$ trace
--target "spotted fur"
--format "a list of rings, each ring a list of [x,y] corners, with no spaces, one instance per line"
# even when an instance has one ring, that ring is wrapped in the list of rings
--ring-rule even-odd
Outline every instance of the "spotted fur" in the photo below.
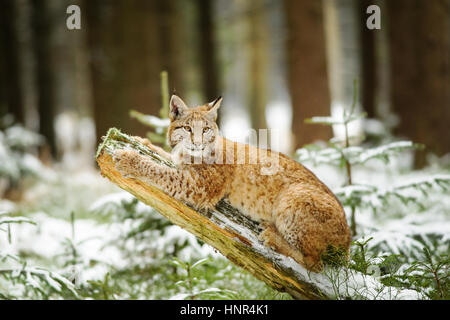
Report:
[[[253,146],[230,141],[220,136],[216,122],[217,112],[222,99],[194,108],[188,108],[179,97],[173,96],[170,103],[170,114],[171,122],[168,132],[168,141],[172,148],[170,154],[151,144],[148,140],[143,140],[149,147],[175,163],[177,168],[170,168],[156,163],[132,150],[117,150],[114,155],[117,169],[125,176],[130,176],[156,186],[175,198],[191,204],[200,210],[214,207],[223,198],[227,198],[231,204],[250,218],[261,223],[265,230],[259,235],[264,244],[292,258],[310,270],[320,271],[322,267],[321,256],[330,246],[348,252],[351,239],[343,208],[333,193],[314,174],[299,163],[282,154],[268,150],[263,150]],[[268,166],[276,163],[276,169],[273,174],[264,173]]]

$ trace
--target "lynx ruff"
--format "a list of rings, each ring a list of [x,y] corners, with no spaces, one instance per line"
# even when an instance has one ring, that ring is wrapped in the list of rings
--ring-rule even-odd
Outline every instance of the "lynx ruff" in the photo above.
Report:
[[[226,198],[230,203],[248,217],[260,223],[263,228],[260,239],[265,245],[293,259],[311,271],[320,272],[323,267],[321,256],[330,249],[337,249],[348,255],[351,238],[344,211],[339,201],[326,185],[301,164],[280,153],[230,141],[220,136],[216,120],[222,98],[200,106],[188,108],[180,97],[173,95],[170,101],[170,124],[167,136],[168,142],[172,149],[171,154],[152,144],[146,139],[135,137],[151,149],[175,164],[175,168],[160,165],[133,150],[115,150],[114,157],[117,170],[125,177],[134,178],[155,186],[177,199],[189,203],[200,210],[212,209],[222,198]]]

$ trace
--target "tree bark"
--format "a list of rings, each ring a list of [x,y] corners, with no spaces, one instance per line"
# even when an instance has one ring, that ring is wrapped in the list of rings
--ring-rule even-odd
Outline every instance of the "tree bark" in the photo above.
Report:
[[[177,0],[157,0],[153,2],[155,6],[153,9],[156,14],[158,30],[154,37],[159,37],[159,41],[157,45],[158,53],[160,61],[160,69],[158,73],[164,70],[168,72],[169,76],[169,81],[170,91],[177,93],[182,96],[184,95],[185,83],[184,69],[183,67],[185,52],[188,48],[183,47],[183,43],[184,29],[188,27],[183,24],[183,17],[178,9],[180,5]]]
[[[57,71],[54,67],[53,60],[55,48],[52,43],[54,27],[53,28],[54,19],[51,8],[51,2],[42,0],[32,0],[32,10],[33,14],[32,19],[34,35],[33,35],[36,66],[36,73],[37,103],[37,107],[39,115],[39,131],[46,139],[46,143],[52,156],[56,157],[57,152],[56,147],[56,141],[54,125],[54,120],[56,113],[55,84],[55,76]],[[43,152],[48,152],[44,148]]]
[[[160,72],[162,68],[160,56],[160,50],[157,7],[154,1],[141,1],[137,0],[125,1],[85,1],[88,39],[93,91],[94,117],[96,128],[97,141],[112,124],[136,134],[144,135],[148,129],[129,116],[129,110],[134,109],[146,114],[158,115],[161,106],[160,95]]]
[[[212,101],[220,95],[218,80],[217,49],[214,41],[215,37],[215,29],[213,9],[213,1],[207,0],[197,0],[196,2],[198,10],[198,30],[200,35],[199,39],[200,43],[199,50],[200,59],[203,84],[203,89],[206,100],[204,101]]]
[[[113,127],[108,132],[104,140],[98,149],[96,156],[97,161],[101,170],[101,174],[148,205],[154,208],[173,223],[190,232],[206,243],[215,248],[233,263],[241,267],[276,290],[287,292],[293,297],[299,299],[326,299],[333,298],[335,294],[347,297],[350,291],[356,290],[360,294],[358,287],[376,280],[348,270],[335,269],[326,271],[321,274],[309,272],[292,260],[262,245],[258,240],[258,235],[262,231],[259,224],[247,218],[225,200],[220,201],[215,210],[204,213],[197,212],[190,206],[169,196],[156,187],[148,185],[138,180],[130,178],[125,178],[115,169],[115,165],[112,155],[116,149],[131,148],[147,156],[152,160],[161,165],[174,166],[158,154],[153,152],[133,138],[122,133]],[[399,290],[395,288],[387,288],[386,292],[394,292],[397,298],[416,298],[417,292],[409,290]],[[343,283],[335,279],[344,279]]]
[[[5,21],[4,15],[7,10],[4,4],[6,0],[2,0],[0,3],[4,9],[0,11],[0,117],[5,116],[8,112],[8,101],[7,96],[8,92],[6,87],[8,83],[6,74],[7,66],[6,59],[7,57],[6,52],[8,43],[7,38],[6,32],[7,28]]]
[[[170,91],[182,91],[184,83],[182,64],[183,49],[179,40],[182,36],[183,27],[175,0],[139,1],[141,0],[119,1],[103,0],[105,1],[86,1],[88,29],[88,41],[91,54],[91,61],[94,108],[94,117],[96,125],[97,140],[110,126],[115,125],[137,134],[143,135],[149,129],[129,117],[129,110],[134,109],[146,114],[158,115],[161,107],[160,82],[160,72],[164,70],[169,72]]]
[[[6,112],[13,115],[16,121],[21,122],[23,125],[25,118],[25,111],[23,103],[24,90],[22,81],[21,80],[22,71],[20,57],[19,32],[17,26],[17,3],[12,0],[2,0],[0,3],[0,24],[2,36],[1,42],[2,58],[3,71],[1,75],[4,85],[2,88],[4,96],[6,108]]]
[[[251,125],[253,130],[263,129],[267,128],[265,111],[267,102],[267,70],[268,66],[267,47],[267,34],[265,8],[258,2],[252,2],[246,7],[249,11],[248,24],[249,68],[247,104],[249,109]]]
[[[309,1],[285,0],[285,10],[287,19],[288,35],[287,45],[288,59],[288,78],[293,110],[293,118],[292,127],[295,137],[295,147],[297,148],[317,140],[329,140],[332,135],[331,128],[326,126],[312,126],[304,123],[304,120],[313,116],[328,116],[330,112],[330,95],[328,82],[324,28],[322,5],[322,1]]]
[[[376,51],[376,44],[375,33],[379,30],[371,30],[367,28],[366,23],[367,17],[366,10],[373,2],[373,0],[359,0],[356,7],[357,9],[357,15],[359,22],[359,33],[361,45],[361,71],[362,75],[361,84],[361,91],[362,95],[361,99],[362,105],[369,118],[374,118],[377,116],[376,105],[376,100],[375,96],[377,91],[377,69],[378,69],[375,49]]]
[[[431,0],[427,1],[415,0],[398,0],[394,1],[385,1],[390,25],[388,32],[391,63],[391,102],[393,111],[399,116],[400,122],[394,133],[404,137],[426,145],[426,151],[430,151],[440,156],[450,151],[450,137],[449,133],[450,113],[450,39],[449,14],[450,6],[448,0]],[[416,154],[415,167],[423,167],[426,163],[426,154],[422,151]]]

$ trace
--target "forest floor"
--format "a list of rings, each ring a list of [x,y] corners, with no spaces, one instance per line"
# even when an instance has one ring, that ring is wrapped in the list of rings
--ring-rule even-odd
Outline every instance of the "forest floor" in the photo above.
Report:
[[[132,196],[116,187],[94,170],[71,172],[61,169],[45,169],[37,181],[26,181],[22,199],[18,203],[0,199],[0,211],[7,212],[11,216],[25,216],[36,224],[23,223],[11,225],[9,237],[0,232],[0,248],[7,248],[7,253],[21,257],[29,265],[36,265],[61,274],[74,283],[79,298],[90,299],[182,299],[186,298],[205,299],[290,299],[289,295],[277,292],[241,269],[233,265],[219,253],[180,228],[171,224],[151,208],[139,202]],[[429,275],[426,270],[421,270],[416,264],[421,261],[427,261],[422,248],[427,247],[436,261],[449,254],[450,232],[450,194],[434,191],[428,193],[421,203],[404,205],[395,201],[389,204],[388,210],[375,212],[369,208],[356,211],[356,218],[358,234],[352,247],[354,268],[371,269],[384,283],[418,290],[424,298],[448,298],[448,265],[444,265],[439,285]],[[435,165],[423,171],[413,172],[405,169],[405,159],[396,159],[388,165],[377,163],[354,170],[354,180],[362,185],[366,183],[388,188],[393,185],[428,176],[433,172],[450,173],[450,169]],[[316,166],[308,165],[332,190],[338,190],[343,183],[342,170],[323,165]],[[9,285],[9,293],[21,298],[38,298],[35,293],[13,283],[6,282],[0,278],[0,290]],[[75,298],[71,292],[54,292],[43,297],[51,298]]]

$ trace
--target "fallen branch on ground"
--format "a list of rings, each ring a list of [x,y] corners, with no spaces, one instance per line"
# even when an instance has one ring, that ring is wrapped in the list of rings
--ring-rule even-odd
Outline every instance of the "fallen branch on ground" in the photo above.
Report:
[[[116,149],[131,148],[149,157],[154,161],[167,166],[174,165],[131,137],[122,133],[118,129],[112,128],[108,132],[97,152],[96,158],[102,174],[114,183],[148,205],[154,208],[173,223],[188,231],[216,249],[233,263],[243,268],[262,281],[277,290],[289,293],[293,298],[302,299],[362,298],[369,299],[416,299],[420,297],[416,291],[384,286],[373,277],[367,276],[345,268],[327,268],[320,274],[309,272],[290,258],[284,256],[264,246],[258,240],[258,234],[262,231],[257,223],[248,219],[224,200],[219,203],[214,211],[210,211],[206,214],[198,212],[186,204],[171,197],[155,187],[146,184],[136,179],[125,178],[116,170],[112,155]]]

